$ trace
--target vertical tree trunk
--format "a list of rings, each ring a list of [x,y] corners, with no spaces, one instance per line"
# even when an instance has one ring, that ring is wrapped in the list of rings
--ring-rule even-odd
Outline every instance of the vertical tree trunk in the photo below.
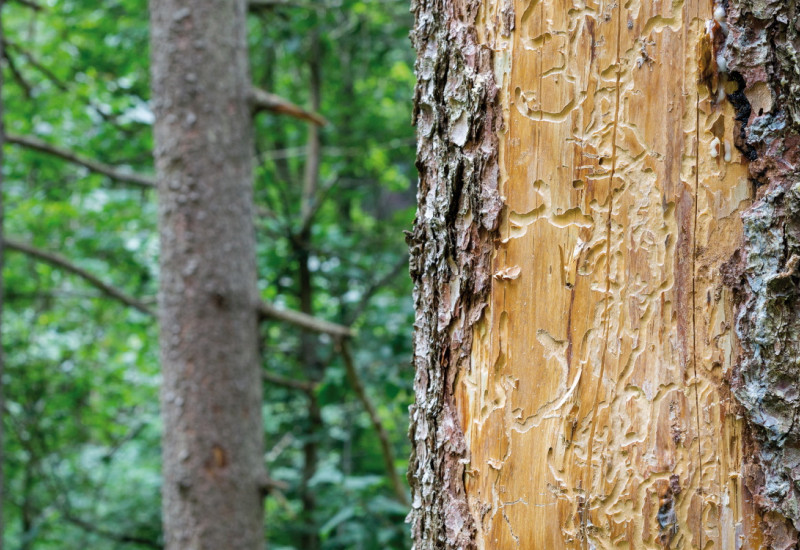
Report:
[[[226,548],[248,550],[263,547],[263,511],[260,483],[263,473],[262,394],[257,355],[255,247],[252,214],[250,81],[245,33],[246,2],[242,0],[204,0],[187,4],[176,0],[151,0],[152,67],[161,244],[160,334],[163,369],[164,469],[163,506],[167,548],[177,550]]]
[[[2,153],[5,133],[3,95],[3,78],[0,72],[0,328],[3,324],[4,290],[2,273],[4,264],[4,233],[3,229],[4,221],[4,206],[2,188],[2,167],[4,162]],[[0,420],[0,550],[3,549],[4,518],[2,505],[5,501],[4,448],[4,437],[3,422]],[[0,346],[0,411],[5,411],[5,392],[3,384],[4,370],[4,356],[1,344]],[[0,58],[3,58],[4,36],[2,14],[2,9],[4,5],[4,0],[0,0]]]
[[[415,361],[417,401],[411,411],[413,530],[416,548],[793,548],[800,519],[797,476],[798,349],[796,265],[800,264],[797,177],[796,97],[800,80],[791,70],[797,34],[795,3],[685,1],[677,2],[530,0],[418,0],[413,38],[418,52],[415,120],[418,128],[419,208],[411,245],[416,307]]]

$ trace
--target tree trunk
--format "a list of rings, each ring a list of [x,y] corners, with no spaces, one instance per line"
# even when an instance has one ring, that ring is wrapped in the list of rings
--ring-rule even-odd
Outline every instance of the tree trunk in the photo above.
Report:
[[[418,130],[419,210],[410,242],[417,314],[415,339],[416,403],[411,410],[413,525],[415,548],[795,548],[800,520],[800,477],[797,372],[800,349],[796,269],[800,261],[800,192],[797,185],[800,78],[793,71],[797,38],[795,3],[692,0],[681,2],[523,0],[417,0],[413,37],[418,53],[415,119]]]
[[[3,77],[0,73],[0,328],[3,324],[2,320],[4,304],[4,287],[2,274],[4,265],[4,233],[3,229],[4,221],[4,205],[2,189],[2,176],[3,156],[2,152],[5,139],[4,110],[2,90],[3,86]],[[0,422],[0,550],[3,549],[4,518],[2,505],[5,501],[5,481],[4,468],[5,460],[4,446],[5,437],[2,420]],[[0,409],[5,416],[5,392],[3,382],[5,366],[3,350],[0,344]],[[0,58],[3,58],[4,38],[2,15],[2,9],[4,5],[4,0],[0,0]]]
[[[242,0],[204,0],[188,4],[177,0],[151,1],[152,68],[161,245],[160,336],[163,371],[162,405],[164,422],[163,453],[164,466],[163,507],[167,549],[255,549],[263,547],[263,515],[261,485],[263,469],[262,391],[258,361],[256,305],[257,295],[252,207],[250,81],[245,33],[246,2]]]

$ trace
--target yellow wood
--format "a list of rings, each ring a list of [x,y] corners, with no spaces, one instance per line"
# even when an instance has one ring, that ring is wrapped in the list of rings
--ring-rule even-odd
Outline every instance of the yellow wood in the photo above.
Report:
[[[742,243],[741,211],[749,204],[751,190],[744,161],[733,145],[733,108],[725,101],[716,104],[706,84],[699,82],[698,44],[715,7],[710,1],[485,0],[478,26],[482,42],[494,50],[505,124],[500,138],[501,190],[506,205],[495,255],[495,274],[489,308],[475,330],[471,370],[460,374],[455,391],[471,456],[466,483],[481,548],[554,550],[570,548],[681,548],[760,549],[759,519],[743,484],[742,459],[746,443],[725,381],[738,354],[730,292],[722,285],[720,267]],[[503,35],[503,21],[513,3],[514,30]]]

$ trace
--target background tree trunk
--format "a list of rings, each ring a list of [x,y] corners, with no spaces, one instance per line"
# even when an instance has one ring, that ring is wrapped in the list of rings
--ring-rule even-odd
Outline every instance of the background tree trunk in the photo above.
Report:
[[[160,338],[163,369],[164,467],[163,504],[167,549],[254,549],[263,547],[263,513],[260,483],[263,475],[262,391],[257,355],[257,293],[252,215],[250,82],[245,32],[246,3],[242,0],[205,0],[188,4],[174,0],[151,1],[152,69],[161,238]]]
[[[2,151],[5,140],[5,132],[3,104],[3,77],[0,73],[0,328],[3,324],[2,322],[4,303],[3,299],[4,287],[2,274],[4,265],[4,233],[3,229],[4,207],[2,188],[2,177],[3,155]],[[0,550],[4,547],[2,534],[4,530],[4,519],[2,502],[4,504],[6,495],[5,486],[4,461],[5,453],[3,422],[0,422]],[[0,345],[0,410],[5,416],[5,393],[3,385],[4,369],[4,352]],[[4,0],[0,0],[0,58],[3,58],[4,40],[2,13]]]
[[[415,338],[416,404],[411,410],[413,530],[416,548],[659,548],[790,548],[797,543],[796,444],[797,381],[796,268],[800,251],[795,225],[797,140],[792,108],[781,109],[780,97],[796,105],[797,77],[790,73],[795,15],[794,2],[755,7],[746,1],[717,4],[704,0],[674,3],[489,0],[484,2],[419,0],[415,5],[418,84],[415,117],[418,130],[419,208],[411,245],[417,317]]]

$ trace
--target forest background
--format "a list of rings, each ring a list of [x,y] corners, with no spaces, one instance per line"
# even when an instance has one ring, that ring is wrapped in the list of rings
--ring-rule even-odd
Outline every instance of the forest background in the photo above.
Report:
[[[161,548],[159,370],[155,309],[158,273],[157,203],[152,183],[153,115],[149,105],[147,1],[13,0],[3,5],[3,94],[6,135],[3,163],[5,221],[3,347],[4,357],[4,548],[34,550],[93,548]],[[350,354],[340,354],[333,339],[275,320],[262,324],[266,463],[275,485],[265,501],[270,548],[407,548],[407,408],[411,401],[410,329],[413,317],[403,230],[410,228],[415,204],[414,138],[410,120],[413,84],[413,52],[407,37],[412,15],[405,0],[259,0],[251,3],[248,33],[253,84],[313,114],[310,121],[269,110],[255,119],[256,164],[254,168],[259,287],[266,302],[356,328]]]

